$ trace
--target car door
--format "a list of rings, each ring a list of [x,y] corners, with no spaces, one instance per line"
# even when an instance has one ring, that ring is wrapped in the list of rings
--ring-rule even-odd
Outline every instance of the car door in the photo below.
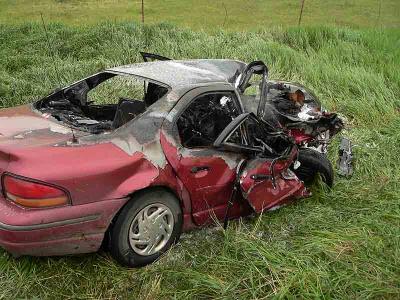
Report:
[[[246,199],[255,212],[259,212],[276,207],[291,199],[306,196],[308,193],[303,184],[289,168],[297,158],[297,148],[293,143],[285,134],[274,129],[251,113],[242,114],[232,121],[214,142],[214,147],[228,151],[232,151],[246,153],[248,158],[245,163],[239,174],[239,179],[240,189],[244,199]],[[246,138],[238,138],[244,134]]]
[[[169,136],[161,141],[168,160],[179,178],[183,183],[190,195],[192,208],[192,214],[194,222],[199,225],[203,224],[211,220],[214,215],[218,218],[222,218],[228,201],[232,192],[236,166],[243,158],[243,154],[223,151],[213,148],[213,141],[232,120],[242,112],[237,95],[229,85],[218,85],[214,87],[197,88],[184,95],[167,118],[172,121],[166,125]]]

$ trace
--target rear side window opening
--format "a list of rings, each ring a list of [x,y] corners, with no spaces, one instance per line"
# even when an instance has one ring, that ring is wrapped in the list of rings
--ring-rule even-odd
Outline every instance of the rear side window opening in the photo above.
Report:
[[[34,107],[43,113],[49,114],[57,120],[80,130],[96,133],[113,130],[120,127],[139,115],[143,113],[154,103],[167,94],[168,88],[159,84],[152,82],[127,74],[118,74],[110,72],[101,72],[54,93],[47,97],[35,103]]]

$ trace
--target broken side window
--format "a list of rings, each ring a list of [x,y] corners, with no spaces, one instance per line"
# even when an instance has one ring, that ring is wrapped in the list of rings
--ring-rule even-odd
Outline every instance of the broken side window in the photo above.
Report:
[[[219,92],[217,93],[209,93],[198,97],[194,99],[186,110],[182,113],[177,122],[178,129],[182,145],[189,148],[200,147],[211,147],[215,140],[232,120],[240,114],[236,104],[237,102],[235,94],[228,92]]]
[[[45,98],[37,102],[35,105],[41,112],[50,114],[56,119],[76,128],[93,133],[97,133],[118,128],[144,112],[150,106],[161,98],[168,92],[167,88],[152,82],[149,82],[128,74],[117,74],[109,72],[102,72],[80,81]]]
[[[87,99],[88,103],[93,104],[116,104],[122,99],[141,101],[143,101],[145,92],[144,88],[143,81],[136,78],[132,76],[125,76],[117,75],[103,82],[89,91],[87,95]]]

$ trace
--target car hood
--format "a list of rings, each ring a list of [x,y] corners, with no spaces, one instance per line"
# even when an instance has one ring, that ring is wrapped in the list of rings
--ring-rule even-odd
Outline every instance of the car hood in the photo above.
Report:
[[[40,146],[51,145],[64,142],[72,141],[74,135],[76,136],[80,136],[84,133],[74,130],[74,132],[69,128],[60,124],[49,116],[35,111],[30,104],[16,107],[3,109],[0,110],[0,150],[10,150],[16,148],[34,148]]]

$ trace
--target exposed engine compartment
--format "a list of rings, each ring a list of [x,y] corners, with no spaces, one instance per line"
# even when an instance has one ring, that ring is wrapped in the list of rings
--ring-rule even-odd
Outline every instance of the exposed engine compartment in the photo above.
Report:
[[[332,136],[340,132],[344,126],[343,122],[336,113],[329,112],[323,109],[320,102],[315,94],[301,84],[283,81],[267,80],[267,86],[266,99],[263,110],[262,119],[275,128],[280,128],[288,133],[296,139],[296,143],[302,146],[310,147],[314,148],[318,151],[324,153],[327,151],[327,146]],[[256,98],[260,96],[252,94],[248,95],[247,90],[241,96],[245,110],[250,111],[255,113],[259,110],[258,106],[260,101]]]
[[[330,113],[323,109],[316,95],[302,85],[293,83],[273,81],[270,81],[268,85],[267,104],[268,109],[265,110],[264,119],[276,119],[287,129],[295,128],[304,130],[304,133],[314,136],[329,130],[331,135],[338,133],[344,127],[342,120],[338,117],[336,113]]]

